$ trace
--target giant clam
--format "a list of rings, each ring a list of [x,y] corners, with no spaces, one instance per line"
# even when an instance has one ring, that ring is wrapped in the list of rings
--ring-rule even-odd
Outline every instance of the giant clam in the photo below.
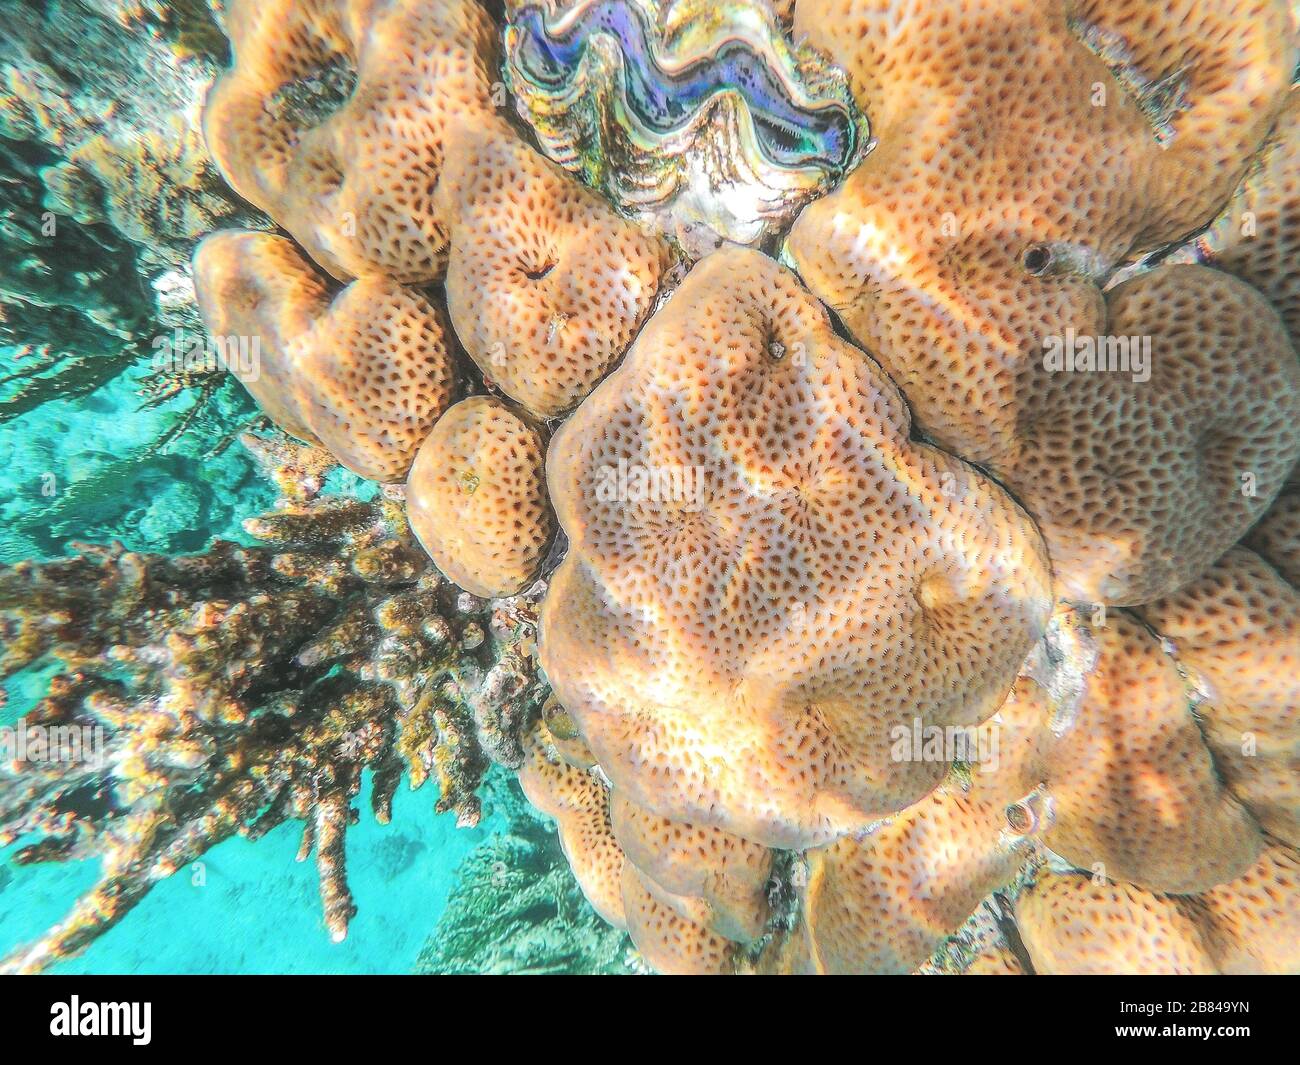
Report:
[[[543,150],[554,160],[600,190],[625,212],[662,229],[693,256],[723,241],[755,245],[788,222],[803,204],[829,190],[860,160],[868,141],[868,123],[856,108],[842,72],[809,47],[788,44],[772,11],[760,0],[731,0],[721,5],[703,0],[581,0],[557,6],[526,2],[517,8],[506,31],[506,77],[521,116],[533,129]]]

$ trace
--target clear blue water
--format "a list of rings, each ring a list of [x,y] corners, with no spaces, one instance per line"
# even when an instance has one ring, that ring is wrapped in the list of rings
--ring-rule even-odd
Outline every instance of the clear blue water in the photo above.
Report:
[[[457,829],[453,815],[434,816],[435,789],[398,793],[390,826],[379,826],[367,815],[368,784],[358,799],[363,818],[347,834],[348,875],[358,910],[343,944],[332,944],[323,925],[314,862],[295,863],[302,825],[284,824],[256,843],[236,838],[214,847],[200,862],[156,886],[132,912],[81,955],[49,970],[56,973],[223,973],[227,974],[408,973],[443,911],[458,863],[499,825],[490,817],[474,829]],[[92,886],[98,874],[98,861],[15,867],[7,860],[19,844],[0,852],[0,954],[35,937],[60,919],[80,892]]]

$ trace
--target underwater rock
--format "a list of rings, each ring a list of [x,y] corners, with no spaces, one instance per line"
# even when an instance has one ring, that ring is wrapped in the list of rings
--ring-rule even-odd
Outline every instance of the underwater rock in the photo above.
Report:
[[[480,846],[460,865],[448,905],[418,960],[416,972],[435,974],[626,974],[638,972],[631,958],[631,947],[624,932],[610,926],[594,911],[571,874],[556,834],[519,793],[516,784],[491,773],[485,782],[485,800],[508,818],[508,830]]]
[[[106,225],[84,224],[51,211],[40,199],[40,173],[59,157],[42,145],[0,138],[0,243],[5,253],[0,256],[0,343],[14,352],[0,373],[0,423],[16,417],[50,399],[87,394],[122,373],[139,355],[135,337],[146,330],[151,318],[151,299],[139,277],[137,248]]]
[[[0,247],[19,249],[0,268],[0,344],[16,349],[0,372],[0,421],[26,412],[53,398],[87,395],[157,349],[165,333],[176,328],[200,329],[189,274],[188,258],[197,239],[223,221],[263,228],[267,221],[225,189],[199,133],[198,108],[230,49],[205,0],[69,0],[60,4],[6,4],[4,37],[0,42]],[[161,365],[140,388],[145,407],[159,406],[187,392],[193,398],[161,432],[156,447],[165,446],[193,425],[228,381],[223,373],[176,373]]]
[[[606,194],[626,213],[655,223],[694,255],[724,240],[752,245],[788,222],[802,205],[828,190],[856,164],[866,146],[869,126],[854,104],[843,75],[809,47],[789,45],[772,10],[760,0],[735,0],[721,5],[701,0],[583,0],[555,11],[537,2],[516,9],[506,30],[506,75],[521,116],[533,127],[546,154]]]

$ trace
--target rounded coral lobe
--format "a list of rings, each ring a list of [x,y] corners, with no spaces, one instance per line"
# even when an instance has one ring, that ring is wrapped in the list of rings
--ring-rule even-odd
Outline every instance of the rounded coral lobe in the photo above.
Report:
[[[415,452],[454,397],[454,367],[446,315],[417,291],[380,276],[356,281],[335,294],[288,238],[260,232],[226,231],[209,236],[196,251],[194,268],[198,300],[209,335],[224,351],[248,349],[247,366],[231,366],[266,413],[285,430],[300,439],[325,445],[338,461],[361,476],[380,481],[399,481],[410,468]]]
[[[414,531],[441,571],[470,593],[487,597],[509,596],[525,589],[537,574],[554,528],[544,477],[544,442],[540,431],[501,402],[489,397],[473,397],[455,405],[436,425],[416,456],[407,484],[408,516]]]
[[[400,0],[382,5],[359,0],[231,0],[225,17],[234,50],[234,66],[215,83],[205,108],[204,127],[211,153],[233,188],[284,226],[322,267],[341,280],[379,273],[410,284],[439,277],[446,265],[448,219],[438,213],[432,199],[458,122],[486,122],[491,118],[497,33],[489,15],[475,0]]]
[[[543,418],[562,416],[582,400],[621,356],[650,310],[670,257],[666,243],[616,213],[608,203],[520,141],[505,124],[464,140],[455,176],[446,180],[439,191],[455,218],[446,283],[448,310],[459,337],[486,378],[526,409]]]
[[[938,783],[948,764],[893,757],[896,730],[931,724],[973,726],[994,713],[1051,612],[1050,580],[1041,541],[1027,517],[1000,489],[955,458],[910,438],[908,412],[897,390],[867,357],[835,336],[825,313],[787,271],[757,252],[729,248],[703,260],[641,334],[626,361],[556,435],[548,465],[550,488],[571,551],[553,580],[542,617],[541,654],[547,674],[607,773],[638,804],[677,820],[712,825],[773,846],[808,846],[854,830],[921,797]]]

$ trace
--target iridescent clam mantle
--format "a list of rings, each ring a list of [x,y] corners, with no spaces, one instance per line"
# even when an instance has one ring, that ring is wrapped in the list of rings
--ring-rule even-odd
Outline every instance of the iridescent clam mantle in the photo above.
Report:
[[[809,48],[790,45],[770,9],[759,0],[667,0],[582,0],[555,8],[529,3],[516,10],[506,31],[506,77],[521,116],[531,125],[545,154],[605,194],[627,213],[659,227],[691,254],[699,254],[723,240],[754,245],[789,222],[800,207],[837,183],[860,159],[868,141],[868,124],[854,104],[843,73]]]

